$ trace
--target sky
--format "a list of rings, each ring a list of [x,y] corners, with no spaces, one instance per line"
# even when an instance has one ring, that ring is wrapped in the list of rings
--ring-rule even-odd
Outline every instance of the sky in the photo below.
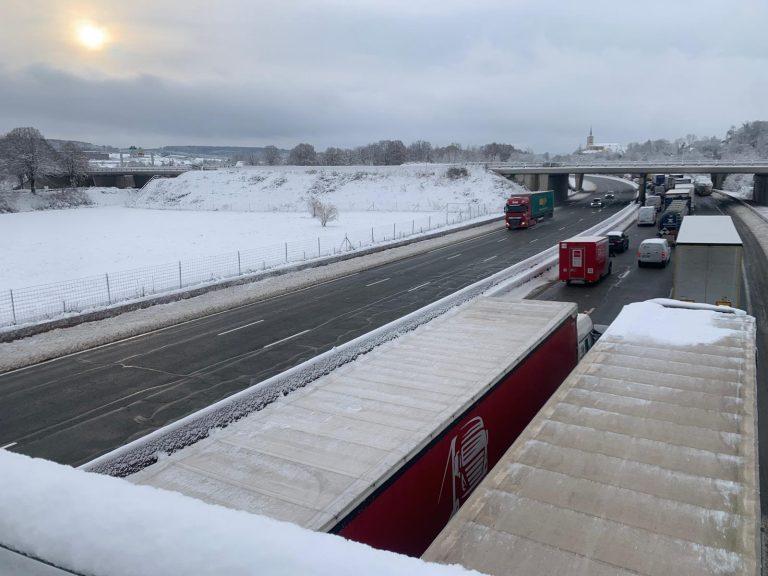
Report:
[[[768,2],[764,0],[355,0],[0,0],[0,134],[17,126],[36,126],[48,137],[122,146],[154,146],[188,144],[281,146],[310,142],[317,148],[359,145],[382,139],[429,140],[436,144],[506,142],[541,152],[571,152],[583,143],[591,124],[598,142],[626,142],[658,138],[723,135],[730,126],[753,120],[768,120]]]

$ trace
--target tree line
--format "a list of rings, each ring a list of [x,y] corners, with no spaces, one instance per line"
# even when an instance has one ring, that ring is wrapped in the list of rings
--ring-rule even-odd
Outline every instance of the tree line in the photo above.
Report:
[[[400,165],[406,163],[434,163],[530,161],[535,156],[531,150],[521,150],[510,144],[492,143],[479,146],[463,146],[457,143],[452,143],[445,146],[436,146],[426,140],[418,140],[407,145],[400,140],[381,140],[367,145],[350,148],[329,147],[319,153],[311,143],[301,143],[292,148],[287,154],[274,146],[266,146],[261,154],[254,153],[243,156],[236,156],[235,159],[250,165],[278,165],[282,164],[304,166],[318,165],[331,166],[356,165]]]
[[[12,130],[0,138],[0,174],[17,178],[20,188],[28,184],[32,193],[36,193],[38,181],[47,176],[65,177],[72,187],[76,186],[88,175],[88,159],[82,148],[73,142],[65,142],[57,149],[34,127],[20,127]]]

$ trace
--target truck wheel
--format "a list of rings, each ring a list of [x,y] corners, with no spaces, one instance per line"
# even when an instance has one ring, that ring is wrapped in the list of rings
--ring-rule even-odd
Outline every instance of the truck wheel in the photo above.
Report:
[[[638,267],[640,268],[644,267],[644,262],[638,260]]]

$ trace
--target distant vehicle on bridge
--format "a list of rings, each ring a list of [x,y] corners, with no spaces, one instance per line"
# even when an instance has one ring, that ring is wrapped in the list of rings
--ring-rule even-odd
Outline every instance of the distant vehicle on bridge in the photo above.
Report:
[[[529,228],[545,218],[554,216],[554,191],[541,191],[524,194],[513,195],[508,199],[504,209],[505,213],[505,224],[508,230],[523,228]]]

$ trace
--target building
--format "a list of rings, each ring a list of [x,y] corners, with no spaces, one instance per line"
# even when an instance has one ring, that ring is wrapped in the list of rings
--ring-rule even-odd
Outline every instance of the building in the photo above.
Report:
[[[580,150],[579,152],[585,154],[609,153],[612,154],[624,154],[624,148],[621,144],[615,143],[595,143],[592,128],[590,125],[590,130],[587,139],[586,147]]]

